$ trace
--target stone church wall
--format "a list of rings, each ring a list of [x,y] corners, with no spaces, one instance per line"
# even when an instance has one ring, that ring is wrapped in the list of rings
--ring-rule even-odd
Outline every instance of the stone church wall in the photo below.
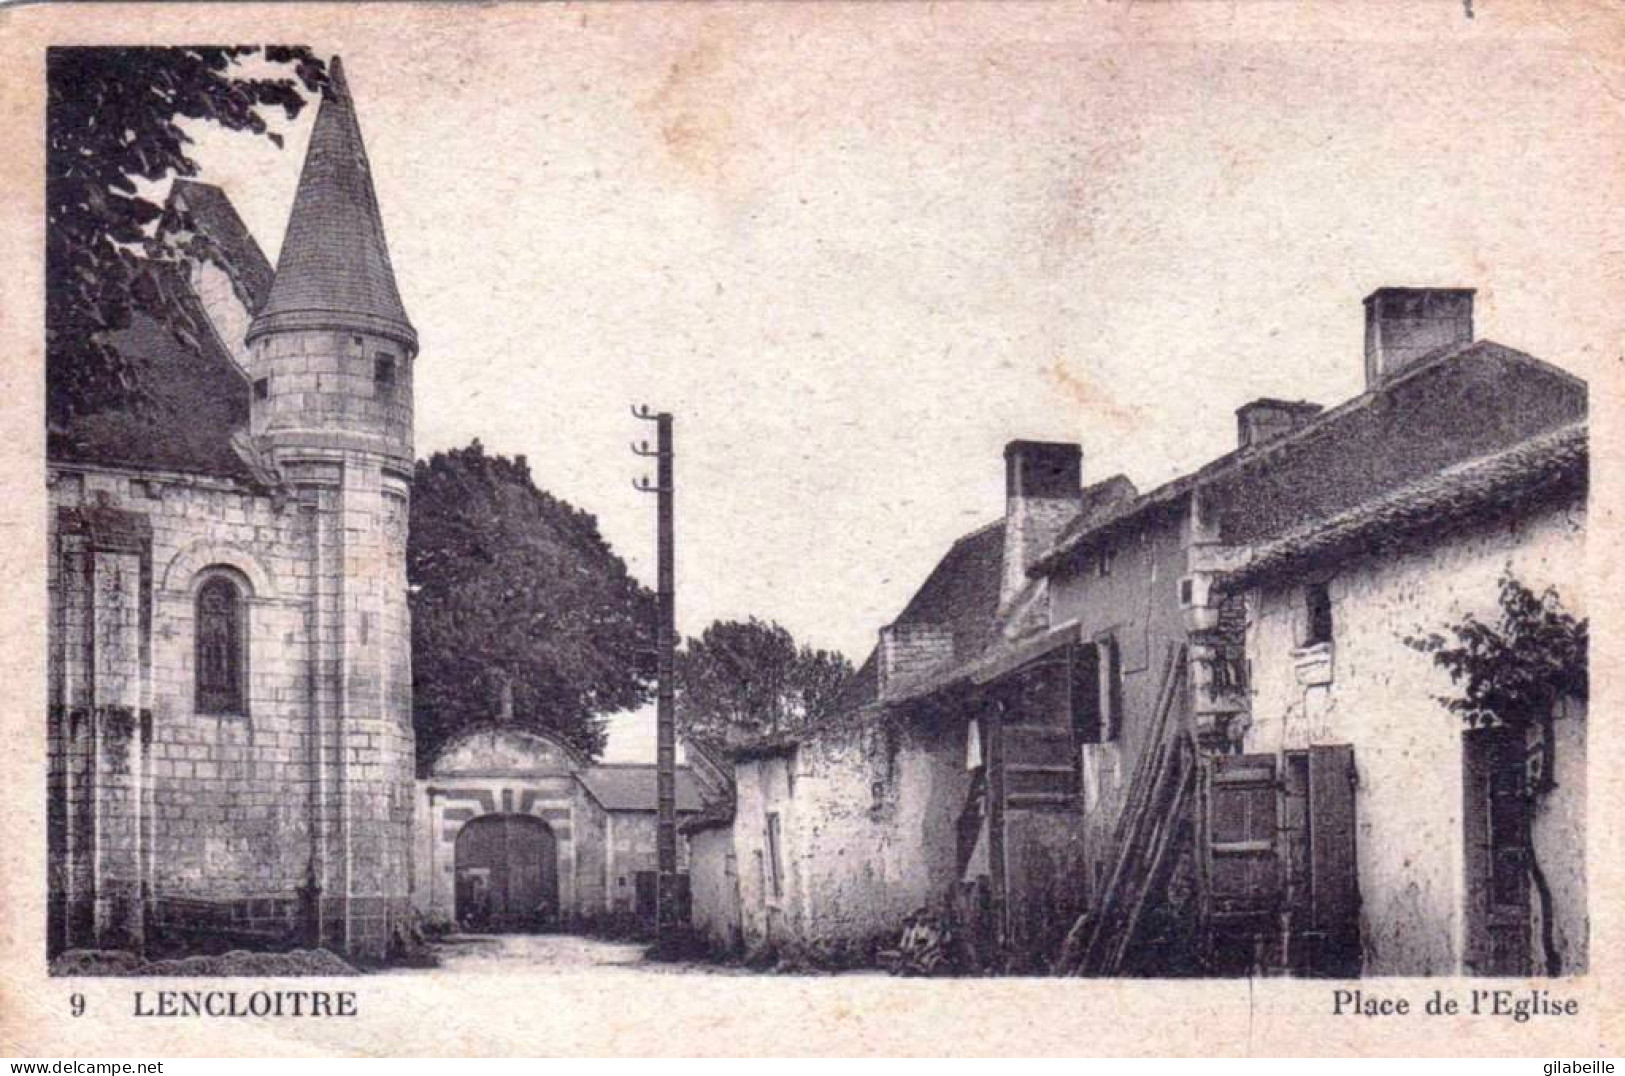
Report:
[[[128,830],[131,842],[144,845],[140,863],[102,871],[104,884],[127,886],[150,897],[155,924],[183,929],[196,922],[220,922],[254,932],[290,927],[310,863],[311,769],[305,605],[312,583],[306,558],[307,522],[296,504],[281,505],[208,479],[58,470],[51,484],[51,558],[48,581],[53,628],[50,658],[54,777],[66,794],[63,809],[96,815],[77,824],[82,845],[94,830]],[[246,705],[240,713],[202,714],[195,708],[194,603],[199,583],[211,570],[230,574],[246,591]],[[112,509],[144,522],[146,550],[133,558],[149,565],[145,585],[131,603],[139,620],[121,642],[98,617],[89,577],[109,567],[95,535],[76,534],[78,517]],[[114,704],[137,711],[144,736],[141,765],[126,773],[116,797],[83,770],[70,777],[82,717]],[[86,865],[87,847],[69,857],[75,871]]]

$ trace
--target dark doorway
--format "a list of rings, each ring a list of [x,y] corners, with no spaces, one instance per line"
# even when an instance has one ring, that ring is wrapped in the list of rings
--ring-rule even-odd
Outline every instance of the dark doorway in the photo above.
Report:
[[[1530,823],[1526,748],[1523,735],[1498,727],[1468,731],[1464,738],[1464,811],[1468,917],[1466,962],[1471,972],[1484,975],[1522,977],[1531,974],[1531,898],[1527,859]]]
[[[651,925],[656,921],[658,910],[658,873],[654,871],[639,871],[634,874],[635,892],[635,913],[639,920]],[[675,894],[678,906],[677,921],[681,923],[689,923],[691,912],[690,878],[687,873],[678,873],[675,877]]]
[[[456,841],[456,916],[459,924],[468,931],[519,932],[547,929],[556,923],[559,909],[556,843],[551,829],[541,820],[525,815],[504,814],[483,816],[466,823]]]

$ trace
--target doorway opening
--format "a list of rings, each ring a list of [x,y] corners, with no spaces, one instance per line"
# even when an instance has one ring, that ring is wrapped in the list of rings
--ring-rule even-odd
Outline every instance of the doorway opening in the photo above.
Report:
[[[457,836],[455,866],[455,911],[458,924],[467,931],[510,933],[548,930],[557,924],[559,913],[558,872],[556,840],[548,824],[532,816],[509,814],[481,816],[465,824]]]

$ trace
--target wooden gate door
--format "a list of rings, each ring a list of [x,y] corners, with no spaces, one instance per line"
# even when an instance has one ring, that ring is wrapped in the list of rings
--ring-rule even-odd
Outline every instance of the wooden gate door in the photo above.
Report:
[[[469,821],[458,835],[456,850],[458,921],[473,930],[518,931],[549,925],[558,915],[557,851],[554,836],[544,821],[523,815],[488,815]]]

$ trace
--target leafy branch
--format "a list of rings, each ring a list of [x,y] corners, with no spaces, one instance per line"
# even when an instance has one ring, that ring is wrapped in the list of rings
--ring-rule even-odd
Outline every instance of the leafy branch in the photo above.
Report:
[[[1527,743],[1532,733],[1539,736],[1539,768],[1523,793],[1532,805],[1556,788],[1556,721],[1559,701],[1588,699],[1588,621],[1569,614],[1552,587],[1538,594],[1506,572],[1499,582],[1498,619],[1489,624],[1470,613],[1448,628],[1451,638],[1438,633],[1404,637],[1405,645],[1430,656],[1460,690],[1455,696],[1435,696],[1439,702],[1472,729],[1505,728],[1520,743]],[[1553,936],[1551,892],[1536,854],[1531,826],[1524,824],[1522,834],[1527,869],[1540,900],[1547,975],[1561,974],[1561,961]]]

